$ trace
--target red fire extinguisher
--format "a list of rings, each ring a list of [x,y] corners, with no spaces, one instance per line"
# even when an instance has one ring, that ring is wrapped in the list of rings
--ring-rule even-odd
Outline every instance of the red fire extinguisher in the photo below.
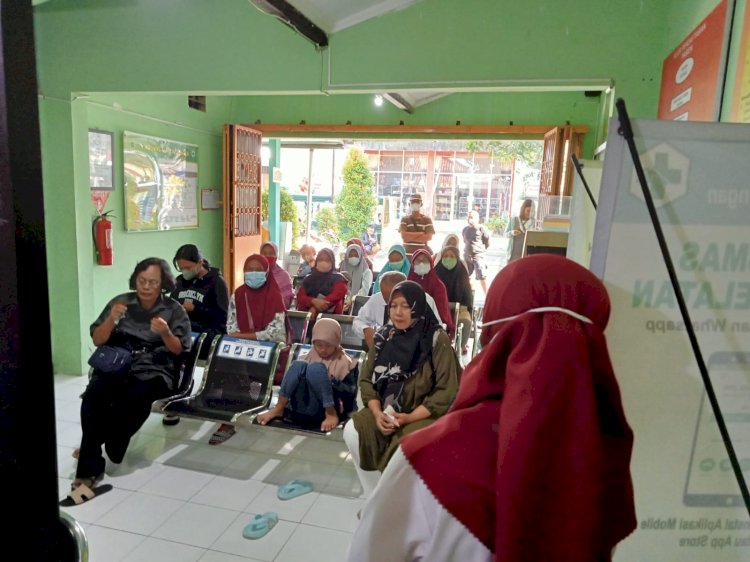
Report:
[[[98,265],[113,265],[112,229],[112,223],[108,218],[110,216],[111,211],[107,211],[95,218],[92,224],[92,231],[97,258]]]

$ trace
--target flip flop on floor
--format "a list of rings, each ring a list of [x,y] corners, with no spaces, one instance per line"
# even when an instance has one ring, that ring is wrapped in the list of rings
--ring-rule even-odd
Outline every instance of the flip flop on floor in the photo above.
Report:
[[[280,486],[277,492],[277,497],[282,500],[289,500],[313,491],[313,485],[310,481],[297,480],[293,480],[282,486]]]
[[[64,499],[59,502],[59,506],[68,507],[83,504],[97,496],[113,490],[113,486],[109,484],[105,484],[91,488],[83,483],[74,489],[72,489]]]
[[[224,443],[236,433],[236,429],[232,425],[228,424],[222,424],[218,430],[212,435],[209,441],[209,445],[216,445]]]
[[[279,519],[277,514],[273,512],[267,512],[263,514],[255,514],[249,523],[243,528],[243,537],[247,539],[258,539],[264,536],[277,524]]]

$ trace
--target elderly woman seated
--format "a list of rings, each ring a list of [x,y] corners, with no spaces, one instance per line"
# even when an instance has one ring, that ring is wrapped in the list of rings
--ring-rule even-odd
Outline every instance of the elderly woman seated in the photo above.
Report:
[[[122,462],[131,438],[148,418],[153,401],[170,395],[176,387],[176,361],[181,353],[191,347],[191,324],[186,312],[180,303],[168,296],[176,284],[165,259],[147,258],[137,264],[129,282],[131,292],[118,295],[109,301],[90,329],[93,342],[98,348],[91,360],[96,366],[82,398],[81,419],[82,436],[75,479],[65,504],[78,504],[95,497],[95,484],[103,476],[105,465],[102,449],[102,444],[110,460],[115,463]],[[105,364],[103,359],[109,356],[108,351],[130,359],[130,365]],[[99,356],[101,363],[96,363],[93,358]]]
[[[426,300],[424,291],[416,282],[402,281],[391,290],[388,306],[389,322],[377,331],[360,377],[360,389],[365,408],[354,414],[344,431],[344,438],[351,453],[366,496],[370,495],[389,459],[398,446],[401,437],[428,425],[447,412],[456,394],[461,369],[447,334],[440,327]]]

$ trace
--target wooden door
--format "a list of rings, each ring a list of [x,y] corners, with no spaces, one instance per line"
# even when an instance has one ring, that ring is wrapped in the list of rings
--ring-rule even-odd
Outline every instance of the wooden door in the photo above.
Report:
[[[561,168],[563,137],[563,129],[558,126],[545,133],[540,176],[539,207],[536,211],[536,221],[535,228],[541,229],[541,225],[542,217],[549,213],[550,196],[557,194],[559,189]]]
[[[224,161],[223,172],[224,194],[224,274],[231,292],[243,283],[243,265],[248,256],[259,251],[262,237],[261,224],[261,157],[262,133],[240,125],[224,125],[223,148]]]

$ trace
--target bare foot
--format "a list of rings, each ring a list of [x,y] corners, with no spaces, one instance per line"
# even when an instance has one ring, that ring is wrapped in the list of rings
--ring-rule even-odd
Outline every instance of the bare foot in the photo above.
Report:
[[[339,417],[335,414],[327,414],[321,425],[321,431],[327,432],[333,429],[338,426],[339,422]]]
[[[258,415],[256,419],[259,424],[265,425],[272,420],[277,417],[283,416],[283,408],[274,407],[270,410]]]
[[[73,458],[78,459],[80,455],[80,448],[77,448],[73,451],[72,456]]]

